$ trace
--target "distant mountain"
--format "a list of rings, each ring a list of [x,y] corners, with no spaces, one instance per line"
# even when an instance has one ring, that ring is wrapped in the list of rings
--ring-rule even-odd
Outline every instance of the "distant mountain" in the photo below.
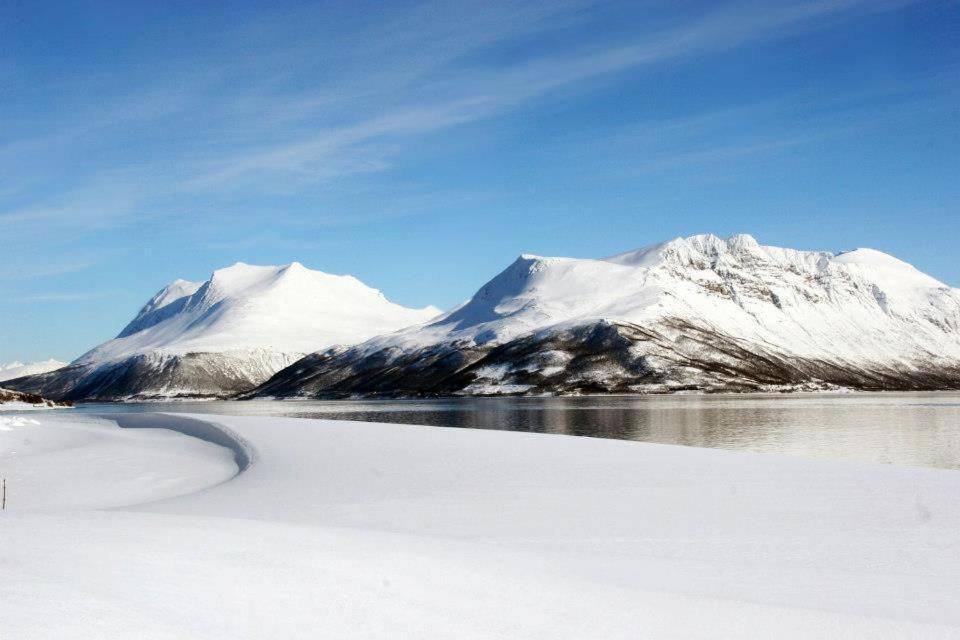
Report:
[[[17,361],[0,365],[0,381],[2,381],[35,374],[44,373],[58,369],[67,365],[68,363],[59,361],[54,359],[30,363],[24,363]]]
[[[349,276],[338,276],[308,269],[298,263],[279,267],[238,264],[216,271],[205,283],[177,280],[157,293],[115,339],[96,347],[66,367],[49,373],[6,381],[5,386],[58,399],[84,400],[101,399],[153,399],[177,397],[220,397],[250,389],[309,352],[339,344],[350,344],[432,318],[440,312],[436,308],[409,309],[390,302],[378,291]]]
[[[524,255],[484,286],[464,305],[426,324],[375,338],[351,348],[340,347],[314,353],[282,370],[246,397],[333,397],[356,394],[377,395],[509,394],[827,389],[960,389],[960,292],[893,257],[868,248],[837,254],[762,246],[745,234],[725,239],[700,234],[601,259],[548,258]]]

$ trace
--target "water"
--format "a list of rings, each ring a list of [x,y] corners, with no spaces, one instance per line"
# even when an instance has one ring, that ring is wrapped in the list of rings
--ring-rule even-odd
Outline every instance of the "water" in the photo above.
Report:
[[[856,394],[783,394],[628,396],[556,398],[479,398],[420,400],[264,401],[236,402],[190,402],[131,404],[89,404],[77,408],[86,413],[165,411],[260,416],[279,416],[419,424],[454,427],[554,433],[749,451],[770,452],[916,466],[960,469],[960,393],[860,393]]]

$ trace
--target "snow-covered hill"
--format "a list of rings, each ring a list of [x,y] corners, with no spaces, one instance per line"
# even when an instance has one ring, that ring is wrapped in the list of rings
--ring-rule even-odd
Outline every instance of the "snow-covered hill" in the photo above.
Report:
[[[350,344],[432,318],[440,312],[436,308],[409,309],[390,302],[378,291],[349,276],[339,276],[311,270],[296,262],[282,267],[238,264],[214,272],[209,280],[201,283],[177,280],[158,292],[116,338],[91,350],[65,368],[51,373],[12,380],[8,386],[57,398],[94,399],[221,396],[247,390],[305,354],[337,344]]]
[[[44,373],[58,369],[67,365],[68,363],[59,361],[54,359],[30,363],[24,363],[17,361],[0,365],[0,381],[3,381],[20,377]]]
[[[762,246],[745,234],[725,239],[700,234],[601,259],[548,258],[524,255],[484,286],[464,305],[426,324],[376,338],[349,349],[340,348],[314,354],[280,372],[253,393],[262,396],[299,396],[356,394],[466,394],[664,391],[692,389],[743,390],[849,387],[867,389],[921,389],[960,388],[960,292],[893,257],[868,248],[837,254]]]

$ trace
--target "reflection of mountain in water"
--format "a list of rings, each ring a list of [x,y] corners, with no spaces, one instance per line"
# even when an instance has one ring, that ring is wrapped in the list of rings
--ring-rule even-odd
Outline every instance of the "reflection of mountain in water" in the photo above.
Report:
[[[548,397],[518,397],[412,400],[271,401],[98,405],[81,406],[82,411],[177,411],[248,415],[276,415],[430,425],[480,429],[495,429],[612,438],[681,445],[778,453],[960,469],[960,393],[940,393],[713,395]]]

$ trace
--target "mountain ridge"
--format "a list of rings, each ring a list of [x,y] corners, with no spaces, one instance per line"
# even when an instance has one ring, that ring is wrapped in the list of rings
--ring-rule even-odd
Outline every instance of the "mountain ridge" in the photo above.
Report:
[[[438,316],[435,309],[406,310],[353,277],[313,271],[296,262],[275,268],[238,263],[216,271],[204,283],[176,280],[156,293],[115,338],[93,349],[60,370],[10,381],[8,386],[58,399],[138,399],[184,397],[306,397],[617,393],[849,389],[960,389],[960,291],[883,252],[866,248],[837,253],[764,246],[746,233],[725,238],[703,233],[595,259],[521,255],[458,307]]]
[[[711,391],[846,387],[870,389],[960,388],[960,292],[887,254],[868,248],[838,254],[764,246],[745,233],[725,239],[707,234],[675,239],[597,260],[523,255],[483,286],[463,305],[425,324],[375,338],[349,349],[316,353],[282,371],[248,395],[284,397],[397,394],[401,395],[666,391],[696,389]]]

